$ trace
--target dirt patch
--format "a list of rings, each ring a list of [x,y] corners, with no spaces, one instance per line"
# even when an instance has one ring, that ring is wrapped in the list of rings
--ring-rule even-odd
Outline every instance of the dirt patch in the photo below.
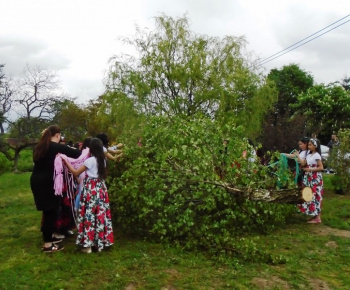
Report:
[[[280,289],[287,290],[291,289],[286,281],[283,280],[276,276],[272,276],[268,279],[258,278],[253,278],[251,283],[255,285],[257,288],[258,289],[274,289],[272,288],[277,287]]]
[[[125,288],[125,290],[133,290],[137,289],[137,288],[136,284],[130,283],[132,284],[127,285]]]
[[[337,229],[320,224],[316,224],[318,225],[313,225],[313,227],[309,230],[313,233],[317,235],[323,236],[332,235],[332,236],[345,237],[350,238],[350,231]]]
[[[331,289],[327,284],[326,282],[318,279],[309,279],[310,287],[310,289],[317,290],[329,290]]]
[[[337,248],[338,246],[336,242],[334,241],[330,241],[326,243],[325,246],[331,248]]]

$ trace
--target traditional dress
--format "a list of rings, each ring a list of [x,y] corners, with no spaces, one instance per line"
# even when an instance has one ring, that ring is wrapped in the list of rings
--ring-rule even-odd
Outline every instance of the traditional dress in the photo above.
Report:
[[[298,205],[301,212],[311,216],[318,216],[321,212],[321,205],[323,193],[323,182],[322,173],[318,171],[312,171],[308,172],[305,172],[303,179],[303,186],[312,188],[313,197],[311,202],[305,202],[302,204]],[[321,160],[320,154],[316,152],[312,154],[310,153],[306,155],[307,168],[317,168],[317,160]]]
[[[94,156],[84,160],[84,164],[87,168],[86,172],[87,176],[84,180],[78,212],[77,229],[78,236],[77,237],[76,244],[85,248],[94,246],[101,250],[106,246],[110,246],[113,244],[114,240],[112,225],[111,214],[107,189],[104,180],[98,178],[97,160]]]

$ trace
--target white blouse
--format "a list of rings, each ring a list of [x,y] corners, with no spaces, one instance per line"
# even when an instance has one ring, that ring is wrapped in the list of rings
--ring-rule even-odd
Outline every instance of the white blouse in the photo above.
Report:
[[[307,154],[306,157],[307,164],[309,167],[313,167],[317,166],[317,160],[321,160],[321,157],[319,153],[317,152],[316,152],[312,154]]]

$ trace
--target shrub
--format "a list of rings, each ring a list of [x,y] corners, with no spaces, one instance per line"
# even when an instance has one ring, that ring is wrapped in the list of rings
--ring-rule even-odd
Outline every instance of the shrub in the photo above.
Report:
[[[6,172],[9,172],[13,170],[13,162],[9,161],[3,154],[0,154],[0,174],[2,174]]]
[[[176,117],[171,119],[156,117],[145,128],[143,138],[145,144],[141,148],[136,146],[129,148],[122,162],[115,167],[110,168],[109,189],[111,201],[115,214],[115,221],[119,229],[130,234],[134,234],[158,240],[175,242],[189,249],[204,248],[216,253],[222,252],[242,253],[242,249],[237,251],[241,240],[239,236],[255,232],[267,232],[282,224],[293,208],[292,206],[253,202],[235,196],[227,190],[228,186],[239,189],[254,188],[265,188],[276,185],[276,177],[269,174],[269,169],[256,162],[249,162],[247,158],[252,149],[246,138],[242,138],[243,133],[240,128],[229,124],[223,128],[208,118],[198,118],[186,121]],[[224,154],[222,142],[223,137],[230,139],[227,152]],[[247,246],[246,242],[241,245],[252,250],[255,246]],[[242,155],[242,151],[249,151],[246,159]]]
[[[33,149],[31,148],[27,148],[23,150],[22,150],[20,154],[20,157],[18,161],[18,171],[23,172],[31,172],[33,169]]]
[[[339,193],[350,193],[350,129],[341,129],[338,133],[338,137],[340,141],[339,147],[335,147],[331,150],[330,159],[330,166],[334,169],[336,173],[335,184],[335,190]]]

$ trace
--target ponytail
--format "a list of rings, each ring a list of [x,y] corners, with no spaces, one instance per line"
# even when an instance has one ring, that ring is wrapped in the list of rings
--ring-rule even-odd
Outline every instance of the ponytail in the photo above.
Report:
[[[55,136],[58,133],[60,133],[60,130],[58,126],[54,125],[50,126],[46,129],[42,131],[42,136],[35,148],[34,151],[33,155],[33,159],[34,161],[38,161],[39,160],[45,156],[49,148],[51,141],[51,137]]]

